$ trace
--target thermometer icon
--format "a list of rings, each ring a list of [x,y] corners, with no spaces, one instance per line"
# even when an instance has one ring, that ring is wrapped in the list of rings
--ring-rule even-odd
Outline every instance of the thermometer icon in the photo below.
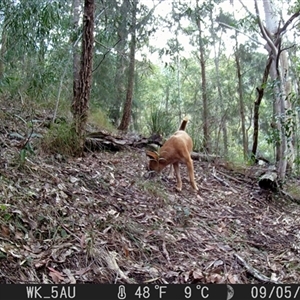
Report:
[[[126,298],[125,287],[124,285],[120,285],[119,287],[118,296],[117,294],[118,298],[118,299],[122,300]]]

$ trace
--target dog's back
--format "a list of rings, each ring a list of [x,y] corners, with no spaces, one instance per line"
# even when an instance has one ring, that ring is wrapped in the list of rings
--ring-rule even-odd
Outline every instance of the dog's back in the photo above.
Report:
[[[185,131],[181,130],[180,130],[176,132],[165,142],[165,143],[163,147],[160,149],[159,153],[165,157],[169,157],[168,158],[170,162],[168,163],[171,164],[178,161],[179,162],[183,162],[185,163],[187,155],[187,151],[189,156],[193,148],[193,143],[191,138]]]

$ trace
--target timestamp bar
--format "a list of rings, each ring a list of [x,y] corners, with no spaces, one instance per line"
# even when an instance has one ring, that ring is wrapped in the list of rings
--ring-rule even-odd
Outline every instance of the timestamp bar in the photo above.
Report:
[[[52,299],[96,300],[177,300],[258,300],[262,299],[266,300],[285,299],[296,299],[300,300],[300,285],[245,285],[239,284],[235,285],[217,284],[201,285],[203,284],[179,285],[174,284],[166,285],[161,284],[141,285],[95,284],[59,285],[46,285],[26,284],[6,285],[0,284],[0,300]]]

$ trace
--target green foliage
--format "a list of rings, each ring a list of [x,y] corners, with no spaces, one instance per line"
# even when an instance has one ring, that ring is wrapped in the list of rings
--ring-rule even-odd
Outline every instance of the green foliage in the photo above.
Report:
[[[25,147],[20,150],[19,155],[19,167],[23,167],[25,165],[26,159],[28,156],[34,154],[33,148],[32,147],[30,143],[28,142],[25,146]]]
[[[238,29],[241,42],[238,46],[243,82],[242,89],[249,145],[251,148],[253,129],[253,106],[256,96],[256,87],[261,87],[261,81],[267,58],[267,52],[258,48],[258,27],[253,15],[249,14],[235,15],[229,10],[220,5],[221,0],[213,0],[197,4],[184,1],[174,1],[169,4],[170,12],[163,17],[164,13],[158,4],[154,15],[150,3],[140,3],[140,11],[137,30],[138,50],[137,54],[132,116],[133,124],[132,128],[144,134],[156,132],[168,136],[178,128],[181,116],[191,114],[192,122],[187,129],[194,141],[194,149],[201,152],[203,141],[203,113],[199,45],[199,34],[196,21],[200,18],[203,33],[204,55],[206,71],[206,91],[207,95],[212,149],[222,155],[225,148],[222,128],[226,127],[229,155],[240,156],[242,149],[236,70],[236,64],[233,56],[235,32],[230,27]],[[53,0],[24,0],[22,1],[0,1],[0,91],[10,103],[16,100],[25,105],[54,110],[57,101],[58,105],[58,115],[66,117],[71,107],[73,74],[72,65],[72,48],[74,41],[80,41],[80,32],[73,30],[72,2]],[[96,12],[94,67],[90,104],[91,108],[89,122],[96,127],[114,130],[110,123],[117,125],[120,119],[122,105],[126,96],[128,77],[128,56],[131,20],[131,5],[117,1],[104,0],[97,3]],[[273,145],[280,140],[277,131],[271,131],[268,125],[273,117],[273,83],[269,81],[264,87],[265,93],[260,108],[259,152],[273,156]],[[299,113],[295,111],[295,106],[299,105],[299,98],[296,91],[291,90],[295,98],[291,97],[292,107],[287,113],[287,121],[284,125],[288,138],[298,144],[299,136],[296,129],[299,123]],[[297,40],[292,41],[291,34],[286,44],[289,54],[290,65],[289,76],[292,88],[297,87],[299,75],[299,49]],[[47,136],[49,148],[58,148],[68,140],[67,144],[76,143],[68,130],[63,130],[63,125],[53,125]],[[164,45],[151,43],[151,35],[157,31],[166,29],[168,33]],[[28,149],[22,149],[18,154],[19,163],[23,164],[30,153]],[[290,15],[297,10],[298,4],[291,3],[289,10]],[[160,59],[153,58],[151,54],[157,54]],[[288,48],[289,43],[294,43],[294,47]],[[215,67],[218,61],[218,73]],[[54,146],[49,140],[55,140]]]
[[[60,78],[61,69],[66,67],[65,58],[57,57],[63,47],[65,47],[64,52],[66,58],[69,54],[70,47],[66,42],[66,31],[70,29],[69,18],[65,13],[68,9],[69,5],[61,1],[42,1],[36,0],[28,1],[1,1],[0,10],[4,17],[0,21],[0,31],[2,34],[2,41],[1,46],[4,50],[0,59],[3,64],[2,74],[0,74],[0,92],[5,92],[10,94],[14,98],[31,98],[35,101],[42,100],[46,102],[48,98],[53,98],[53,95],[57,90],[58,79]]]
[[[138,182],[138,186],[145,191],[150,194],[161,199],[166,200],[168,195],[167,194],[163,188],[163,185],[161,185],[153,180],[149,181]]]
[[[267,143],[271,145],[276,145],[274,144],[280,143],[280,134],[278,129],[276,128],[272,128],[269,132],[269,133],[266,137],[266,139]]]
[[[5,204],[0,204],[0,219],[1,217],[4,221],[8,221],[12,218],[12,214],[8,211],[8,206]]]
[[[201,152],[202,144],[202,134],[201,136],[200,131],[191,121],[188,125],[187,131],[191,137],[193,141],[193,150],[197,152]]]
[[[55,154],[57,153],[68,156],[72,156],[77,153],[78,153],[79,149],[79,141],[77,136],[71,124],[67,123],[61,123],[57,124],[52,124],[48,131],[42,140],[41,145],[42,148],[45,152]]]
[[[148,122],[148,128],[151,134],[152,134],[156,133],[164,136],[168,136],[174,132],[174,128],[175,128],[179,127],[175,125],[172,117],[168,112],[160,110],[155,110],[150,113],[150,116]]]
[[[102,109],[98,108],[92,108],[88,118],[88,123],[89,123],[99,128],[104,129],[109,131],[113,131],[115,128],[111,123],[108,118],[106,114]]]

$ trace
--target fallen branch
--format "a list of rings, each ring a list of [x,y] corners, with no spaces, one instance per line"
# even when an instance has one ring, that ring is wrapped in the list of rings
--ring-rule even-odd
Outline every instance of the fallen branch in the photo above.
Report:
[[[281,193],[288,199],[298,204],[300,204],[300,200],[294,197],[287,192],[283,190],[280,190]]]
[[[239,184],[250,184],[252,183],[248,181],[250,180],[244,179],[238,179],[223,172],[219,170],[218,169],[218,173],[225,177],[229,178],[228,179],[238,183]]]
[[[225,186],[229,188],[234,193],[238,193],[237,190],[236,190],[226,181],[217,176],[216,173],[215,168],[213,168],[212,176]]]
[[[234,255],[238,260],[239,263],[244,267],[245,267],[248,272],[254,277],[259,280],[264,282],[268,282],[278,284],[280,284],[280,282],[275,281],[266,276],[262,274],[256,269],[252,267],[241,257],[238,254],[234,253]]]

